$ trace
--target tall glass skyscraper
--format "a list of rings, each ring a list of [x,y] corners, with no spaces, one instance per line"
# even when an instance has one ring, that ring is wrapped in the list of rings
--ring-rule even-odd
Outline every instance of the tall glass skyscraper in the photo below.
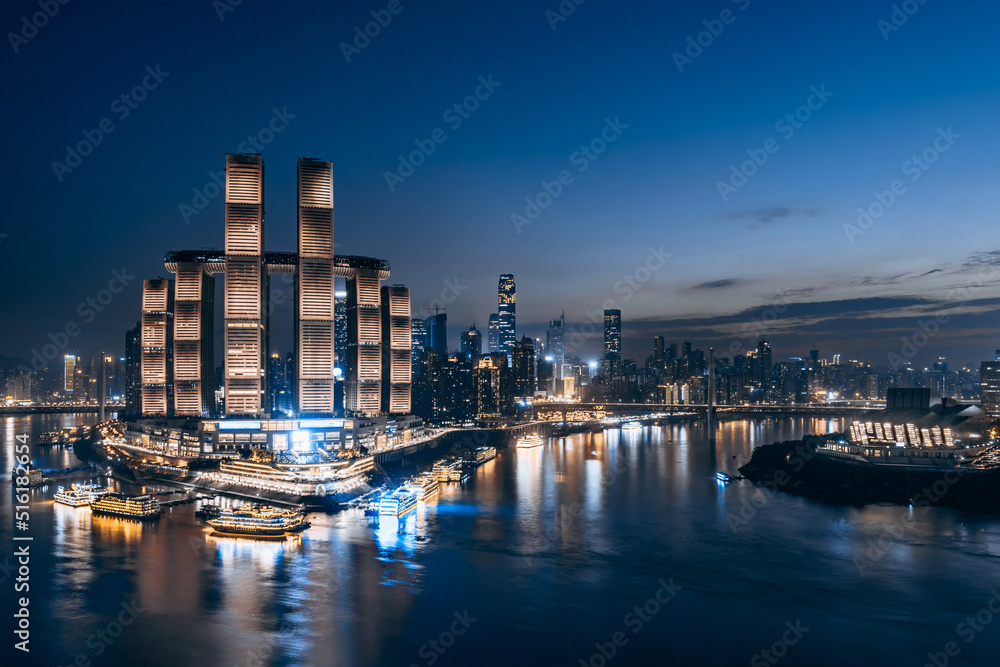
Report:
[[[468,330],[462,333],[461,338],[461,351],[469,360],[473,360],[482,354],[482,335],[473,323]]]
[[[605,358],[608,362],[612,375],[618,375],[621,363],[621,310],[617,309],[604,310],[604,348]]]
[[[499,351],[499,315],[495,313],[489,316],[487,338],[488,353],[495,353]]]
[[[560,366],[565,364],[565,314],[564,310],[559,319],[550,321],[546,337],[546,355],[552,357],[552,363]]]
[[[512,352],[516,338],[515,334],[516,328],[516,298],[514,278],[512,274],[502,274],[499,279],[498,292],[498,351],[508,357],[508,364],[512,364]]]

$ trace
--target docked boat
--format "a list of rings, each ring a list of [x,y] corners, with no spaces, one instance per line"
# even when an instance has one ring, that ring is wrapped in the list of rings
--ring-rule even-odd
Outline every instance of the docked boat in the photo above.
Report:
[[[229,508],[222,509],[217,518],[210,519],[206,522],[218,533],[222,534],[255,537],[281,537],[304,530],[310,526],[302,512],[282,509],[255,503],[250,503],[235,509]]]
[[[516,448],[533,448],[545,444],[543,438],[537,434],[531,434],[519,438],[516,443]]]
[[[446,482],[451,481],[456,469],[460,471],[462,468],[462,462],[458,459],[442,459],[434,464],[432,470],[432,474],[438,482]]]
[[[405,486],[392,493],[382,497],[379,507],[379,516],[393,516],[400,517],[416,509],[417,503],[417,494],[409,490]]]
[[[464,482],[468,480],[470,476],[469,468],[460,460],[457,465],[452,468],[449,472],[449,477],[448,481],[453,482]]]
[[[61,504],[73,507],[89,506],[95,499],[104,494],[108,493],[108,489],[94,485],[87,484],[81,485],[75,484],[68,490],[61,486],[57,488],[55,495],[55,502]]]
[[[155,499],[148,495],[130,496],[124,494],[108,492],[100,495],[91,502],[91,508],[94,513],[104,515],[136,520],[154,520],[159,519],[161,512],[159,502]]]
[[[408,481],[406,487],[417,495],[418,500],[426,501],[439,493],[440,489],[440,484],[437,478],[431,473],[424,473]]]
[[[466,454],[464,458],[467,463],[476,466],[480,465],[496,457],[497,453],[497,448],[490,446],[482,446]]]
[[[637,431],[642,429],[642,425],[638,422],[634,421],[630,421],[622,425],[622,431]]]

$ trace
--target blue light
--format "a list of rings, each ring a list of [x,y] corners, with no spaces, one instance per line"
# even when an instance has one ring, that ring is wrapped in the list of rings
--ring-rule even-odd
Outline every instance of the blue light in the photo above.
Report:
[[[316,419],[312,419],[310,420],[300,420],[299,424],[299,428],[344,428],[344,420]]]
[[[262,425],[260,421],[220,421],[218,425],[219,430],[260,430]]]

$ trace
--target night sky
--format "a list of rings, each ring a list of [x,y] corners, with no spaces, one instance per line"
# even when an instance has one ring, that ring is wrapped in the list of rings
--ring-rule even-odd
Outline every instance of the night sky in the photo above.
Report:
[[[883,364],[904,338],[933,328],[913,361],[943,354],[954,364],[991,358],[1000,343],[998,210],[1000,7],[996,2],[903,2],[915,14],[893,13],[892,2],[784,2],[776,1],[620,2],[589,0],[562,17],[558,2],[371,1],[326,3],[96,2],[72,0],[36,31],[21,19],[40,11],[37,3],[5,3],[1,9],[4,105],[3,218],[0,222],[0,355],[28,358],[71,322],[81,330],[60,352],[123,351],[125,330],[137,321],[142,279],[166,274],[161,261],[166,250],[222,246],[223,197],[197,197],[224,165],[223,152],[262,152],[266,167],[266,245],[269,250],[295,249],[295,169],[298,156],[333,161],[337,252],[389,259],[394,282],[409,285],[415,312],[425,315],[444,292],[452,347],[473,320],[484,333],[501,272],[515,274],[519,335],[543,335],[546,322],[564,310],[572,332],[609,304],[624,312],[624,355],[644,360],[654,334],[724,350],[754,345],[762,317],[779,361],[809,350]],[[286,352],[291,342],[291,288],[278,275],[273,349]],[[109,284],[118,270],[129,282],[98,314],[85,304]],[[411,173],[398,164],[438,131],[439,142]],[[353,41],[374,13],[392,19],[358,49]],[[90,135],[101,140],[78,164],[66,151]],[[587,360],[597,357],[601,332],[595,331],[577,351]],[[250,135],[268,140],[259,150],[244,142]],[[470,96],[471,113],[453,110]],[[859,206],[875,214],[859,222]],[[525,198],[548,205],[533,211]]]

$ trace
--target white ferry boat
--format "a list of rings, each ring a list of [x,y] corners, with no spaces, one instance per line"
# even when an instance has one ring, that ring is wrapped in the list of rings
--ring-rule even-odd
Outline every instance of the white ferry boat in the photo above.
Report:
[[[297,511],[280,509],[252,502],[236,509],[224,508],[216,519],[208,519],[207,523],[217,532],[222,534],[255,537],[281,537],[303,530],[309,526],[302,513]]]
[[[426,501],[440,493],[440,484],[437,478],[431,473],[424,473],[409,481],[406,487],[417,495],[418,500]]]
[[[490,446],[482,446],[465,455],[465,459],[469,464],[477,466],[487,462],[496,457],[497,453],[497,448]]]
[[[411,511],[415,510],[417,505],[417,494],[403,487],[390,494],[383,497],[380,502],[379,511],[379,516],[403,516]]]
[[[537,434],[531,434],[519,438],[516,443],[516,448],[533,448],[545,444],[544,438]]]
[[[91,508],[94,513],[104,515],[137,520],[154,520],[160,518],[161,509],[158,501],[148,495],[134,496],[129,496],[119,493],[104,493],[92,501]]]
[[[458,459],[442,459],[434,464],[432,471],[432,475],[440,482],[446,482],[451,481],[457,470],[459,475],[462,468],[462,462]]]
[[[80,485],[75,484],[68,490],[61,486],[57,490],[55,494],[55,502],[72,507],[90,506],[93,501],[98,497],[108,492],[108,489],[97,486],[88,484]]]
[[[630,421],[622,425],[622,431],[635,431],[642,430],[642,426],[639,422],[635,421]]]

